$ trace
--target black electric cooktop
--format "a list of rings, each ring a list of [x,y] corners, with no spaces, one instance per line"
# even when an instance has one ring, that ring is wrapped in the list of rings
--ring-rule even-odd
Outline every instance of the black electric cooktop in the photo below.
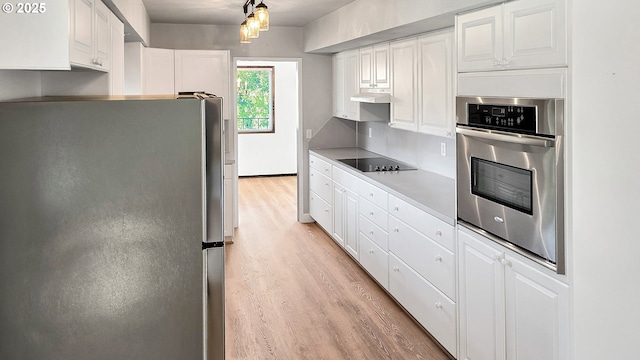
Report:
[[[364,172],[391,171],[415,170],[417,169],[406,164],[399,162],[395,160],[383,157],[374,157],[372,158],[362,158],[340,159],[336,159],[345,164]]]

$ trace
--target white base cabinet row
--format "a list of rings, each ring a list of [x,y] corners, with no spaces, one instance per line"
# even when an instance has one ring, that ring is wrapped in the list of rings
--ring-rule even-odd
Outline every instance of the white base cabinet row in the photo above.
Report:
[[[366,181],[358,178],[320,158],[310,154],[310,214],[346,251],[456,358],[466,360],[561,360],[569,358],[569,287],[561,277],[492,241],[462,226],[454,227]]]
[[[309,182],[310,190],[310,214],[323,229],[341,246],[383,287],[453,355],[457,355],[457,312],[455,282],[456,261],[455,256],[454,227],[411,205],[368,182],[358,178],[320,158],[310,154]]]

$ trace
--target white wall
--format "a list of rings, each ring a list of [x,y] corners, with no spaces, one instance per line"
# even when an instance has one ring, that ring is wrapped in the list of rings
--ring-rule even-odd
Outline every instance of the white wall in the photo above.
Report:
[[[41,75],[40,71],[30,71],[8,70],[0,70],[0,101],[5,100],[29,97],[41,96]]]
[[[275,132],[260,134],[238,134],[238,172],[239,176],[289,174],[297,174],[296,159],[296,131],[298,124],[298,85],[297,62],[238,61],[237,66],[274,66],[275,78]]]
[[[637,24],[640,14],[640,7],[636,0],[623,0],[604,3],[595,1],[570,0],[572,42],[571,53],[571,99],[569,132],[571,160],[569,179],[569,231],[573,245],[573,327],[575,351],[573,360],[638,359],[638,339],[640,335],[640,279],[640,231],[634,227],[638,224],[640,193],[640,151],[637,144],[640,125],[635,107],[640,97],[640,28]]]

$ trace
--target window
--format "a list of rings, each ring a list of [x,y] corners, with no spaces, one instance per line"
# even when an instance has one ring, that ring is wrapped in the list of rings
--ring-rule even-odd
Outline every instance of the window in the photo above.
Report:
[[[237,71],[237,124],[239,133],[271,133],[275,132],[274,100],[274,66],[238,66]]]

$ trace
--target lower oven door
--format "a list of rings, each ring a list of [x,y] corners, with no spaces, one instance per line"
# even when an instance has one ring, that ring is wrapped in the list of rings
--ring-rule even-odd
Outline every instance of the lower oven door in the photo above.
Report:
[[[457,130],[457,141],[458,217],[465,222],[489,233],[504,241],[514,249],[531,258],[542,261],[547,266],[559,272],[563,271],[563,264],[558,265],[559,254],[563,256],[562,225],[557,219],[562,218],[562,206],[558,200],[562,180],[558,181],[558,172],[559,160],[557,143],[558,139],[518,135],[486,130],[480,130],[459,126]]]

